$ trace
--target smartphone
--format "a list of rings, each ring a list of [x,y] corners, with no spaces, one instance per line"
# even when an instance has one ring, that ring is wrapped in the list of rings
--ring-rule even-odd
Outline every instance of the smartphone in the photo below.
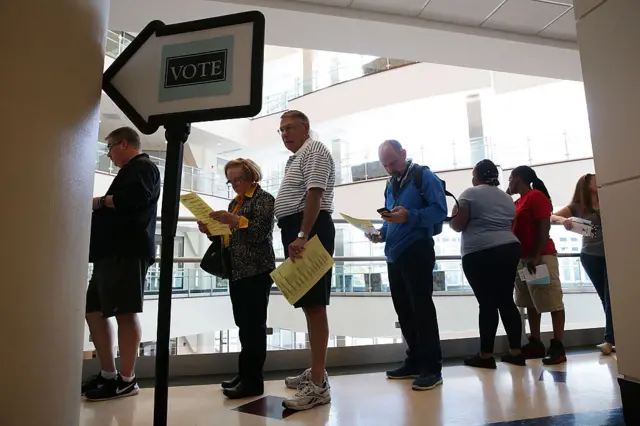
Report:
[[[377,212],[382,215],[382,214],[389,213],[390,213],[389,209],[388,209],[385,207],[378,209]]]

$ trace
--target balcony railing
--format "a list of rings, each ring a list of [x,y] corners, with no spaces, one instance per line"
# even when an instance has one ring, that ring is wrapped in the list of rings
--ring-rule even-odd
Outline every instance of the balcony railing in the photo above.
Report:
[[[263,105],[262,110],[254,119],[264,116],[281,112],[289,109],[289,101],[319,90],[369,75],[416,63],[412,61],[395,60],[390,58],[378,58],[375,60],[364,63],[359,67],[337,64],[333,67],[324,71],[322,75],[316,70],[310,78],[302,79],[295,79],[290,89],[277,93],[268,95],[263,98]]]
[[[380,255],[370,256],[334,256],[335,265],[333,269],[332,292],[342,296],[389,296],[389,285],[385,257]],[[174,257],[173,298],[224,296],[228,295],[228,280],[223,280],[208,274],[199,268],[201,257]],[[586,273],[580,263],[578,249],[581,243],[578,235],[567,232],[561,226],[552,226],[552,235],[559,250],[560,275],[563,287],[567,292],[593,292],[593,287]],[[434,291],[436,296],[456,295],[471,295],[472,291],[463,272],[460,254],[436,255],[436,265],[433,273],[434,281]],[[149,269],[144,294],[146,299],[157,299],[159,290],[159,257],[156,263]],[[435,238],[437,251],[450,250],[453,245],[459,247],[459,241],[452,241],[451,237],[457,234],[445,227],[445,231]],[[277,235],[274,237],[277,265],[283,261],[283,251]],[[345,220],[335,219],[337,228],[361,234],[346,224]],[[356,244],[371,244],[366,241],[357,241],[350,235],[342,234],[341,238]],[[191,225],[195,231],[195,218],[180,218],[180,223]],[[271,293],[278,294],[278,288],[274,286]]]
[[[185,191],[196,192],[207,195],[221,197],[227,199],[231,199],[234,194],[231,188],[226,184],[226,180],[214,173],[209,171],[185,165],[182,172],[181,189]],[[96,158],[96,170],[112,175],[117,175],[118,169],[107,156],[107,148],[105,143],[98,142]],[[164,180],[165,159],[150,155],[150,159],[159,167],[161,179]]]
[[[370,58],[359,66],[347,65],[338,63],[334,66],[323,71],[315,70],[312,77],[304,79],[297,78],[288,90],[263,96],[263,109],[255,118],[284,111],[288,108],[289,101],[315,91],[368,75],[415,63],[411,61],[398,60],[389,58],[377,58],[372,61]],[[118,57],[135,37],[125,32],[118,32],[109,30],[107,34],[106,55],[114,59]]]
[[[126,32],[107,30],[106,55],[114,59],[118,57],[126,47],[130,44],[134,37]]]

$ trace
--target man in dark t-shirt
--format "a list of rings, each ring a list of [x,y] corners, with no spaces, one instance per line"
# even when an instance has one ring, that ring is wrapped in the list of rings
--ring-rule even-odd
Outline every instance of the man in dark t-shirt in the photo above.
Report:
[[[93,265],[93,273],[87,290],[86,305],[86,320],[100,361],[101,371],[87,378],[82,384],[82,393],[89,401],[101,401],[135,395],[139,390],[135,376],[135,364],[141,337],[141,331],[138,315],[143,310],[143,293],[147,271],[155,258],[155,238],[157,207],[161,186],[159,170],[146,154],[141,153],[141,143],[138,135],[132,128],[124,127],[113,131],[106,139],[109,159],[120,169],[105,195],[93,198],[93,208],[89,260]],[[118,374],[115,366],[113,333],[109,320],[115,316],[118,326],[118,342],[121,369]]]

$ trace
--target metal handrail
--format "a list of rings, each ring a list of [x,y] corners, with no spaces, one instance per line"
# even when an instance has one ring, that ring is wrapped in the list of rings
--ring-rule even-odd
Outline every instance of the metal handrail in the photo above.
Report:
[[[386,257],[382,256],[333,256],[334,262],[386,262]],[[200,263],[202,259],[201,257],[175,257],[173,263]],[[443,261],[462,260],[462,255],[436,255],[436,261]],[[578,253],[557,253],[558,258],[577,258],[581,255]],[[276,262],[280,263],[285,261],[285,257],[276,257]],[[156,262],[160,262],[160,258],[156,258]]]

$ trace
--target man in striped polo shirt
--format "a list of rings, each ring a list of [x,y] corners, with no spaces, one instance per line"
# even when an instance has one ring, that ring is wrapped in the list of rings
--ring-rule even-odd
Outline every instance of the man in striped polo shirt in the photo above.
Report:
[[[291,110],[282,115],[279,132],[285,145],[293,154],[288,160],[285,169],[285,174],[275,202],[275,214],[280,228],[285,255],[294,259],[299,256],[308,240],[316,235],[329,253],[333,256],[335,240],[335,230],[332,218],[335,178],[335,163],[328,148],[320,142],[310,138],[310,125],[308,117],[300,111]],[[295,308],[302,308],[306,316],[312,359],[311,367],[298,376],[285,378],[285,383],[288,388],[297,389],[295,396],[284,401],[283,406],[293,410],[305,410],[331,402],[330,389],[325,368],[329,332],[326,308],[329,303],[331,288],[332,271],[330,270],[319,282],[295,304]]]

